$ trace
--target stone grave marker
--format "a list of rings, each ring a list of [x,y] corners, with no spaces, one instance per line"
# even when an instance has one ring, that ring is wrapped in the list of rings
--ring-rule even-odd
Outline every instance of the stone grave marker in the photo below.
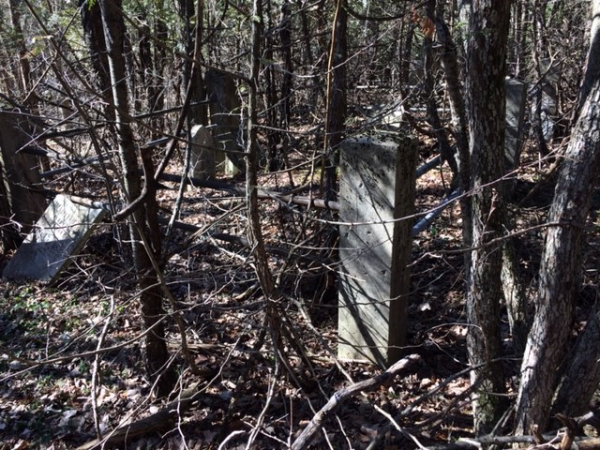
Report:
[[[241,103],[239,98],[234,80],[230,75],[217,70],[211,69],[206,72],[205,79],[207,93],[210,101],[210,106],[211,124],[216,125],[215,140],[221,144],[225,150],[232,151],[244,151],[244,148],[240,144],[243,140],[240,135],[243,131],[240,118],[241,108]],[[225,162],[225,174],[234,175],[245,168],[243,157],[240,155],[224,152],[220,152],[217,156],[217,163]]]
[[[560,67],[548,59],[541,60],[542,72],[546,74],[541,84],[542,88],[542,111],[541,109],[542,128],[544,139],[548,142],[552,140],[556,125],[558,98],[558,92],[557,88],[559,84],[560,76]]]
[[[523,127],[527,94],[527,84],[523,82],[513,79],[507,79],[505,82],[506,100],[505,133],[505,171],[508,172],[512,171],[519,167],[520,161],[520,155],[523,144]]]
[[[401,356],[399,347],[405,343],[407,297],[409,290],[409,273],[406,266],[410,258],[412,239],[411,235],[412,219],[390,223],[393,219],[413,214],[414,206],[417,150],[414,140],[410,138],[361,136],[347,139],[342,143],[340,153],[340,220],[347,223],[384,222],[364,225],[340,225],[340,250],[341,270],[339,288],[338,356],[342,359],[371,361],[382,366],[395,362]]]
[[[14,256],[5,268],[3,274],[3,279],[14,280],[33,279],[46,281],[52,283],[60,273],[71,261],[71,256],[75,255],[83,247],[95,224],[103,218],[106,213],[104,209],[93,208],[77,202],[78,199],[61,194],[56,196],[21,245]]]
[[[214,142],[210,133],[207,128],[201,125],[197,125],[192,128],[191,133],[192,143],[190,167],[188,176],[205,180],[215,178],[215,152],[212,148],[214,147]]]

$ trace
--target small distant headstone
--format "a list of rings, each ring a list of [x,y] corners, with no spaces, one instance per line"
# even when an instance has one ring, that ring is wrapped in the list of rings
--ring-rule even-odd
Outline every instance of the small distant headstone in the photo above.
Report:
[[[542,106],[541,110],[542,128],[544,138],[548,143],[553,137],[556,124],[558,98],[558,87],[560,76],[560,67],[555,63],[548,59],[541,60],[541,68],[545,75],[541,83],[542,89]]]
[[[227,152],[223,152],[217,158],[217,163],[225,161],[225,172],[231,175],[235,174],[235,168],[239,171],[243,171],[245,166],[244,161],[242,156],[230,152],[233,151],[244,151],[243,146],[239,144],[243,141],[243,131],[240,118],[241,110],[241,102],[238,96],[236,86],[233,78],[229,74],[212,69],[206,72],[205,79],[207,93],[209,97],[210,103],[211,123],[216,126],[216,131],[214,135],[216,141],[220,143]]]
[[[400,356],[400,346],[404,345],[406,332],[406,312],[409,288],[409,272],[407,266],[410,256],[412,240],[411,232],[412,220],[393,222],[393,219],[412,215],[414,207],[417,150],[414,140],[408,137],[398,138],[362,136],[346,139],[342,144],[340,154],[340,220],[349,223],[370,223],[365,225],[340,225],[340,252],[341,268],[339,291],[338,356],[342,359],[371,361],[382,366],[395,362]]]
[[[519,167],[520,161],[520,155],[523,144],[523,128],[527,95],[527,83],[512,79],[507,79],[505,82],[506,100],[505,133],[505,170],[508,172],[514,170]]]
[[[63,195],[58,195],[51,203],[4,270],[3,279],[14,280],[32,279],[46,281],[52,283],[60,273],[71,262],[71,257],[80,251],[90,234],[95,224],[102,219],[106,211],[102,209],[92,208],[82,204],[76,203],[76,199]]]
[[[544,141],[548,143],[552,140],[556,126],[558,97],[558,89],[560,77],[560,68],[555,61],[545,58],[540,61],[540,67],[543,77],[541,81],[536,84],[532,90],[531,95],[533,101],[531,105],[531,117],[535,117],[538,105],[540,108],[541,130]],[[533,127],[531,132],[537,132]]]
[[[215,177],[215,159],[214,142],[210,133],[203,125],[197,125],[192,128],[191,133],[192,143],[190,167],[188,176],[201,179],[209,179]]]

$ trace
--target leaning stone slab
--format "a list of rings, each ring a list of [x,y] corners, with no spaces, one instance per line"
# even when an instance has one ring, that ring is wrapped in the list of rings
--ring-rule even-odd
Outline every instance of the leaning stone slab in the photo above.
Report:
[[[342,144],[340,154],[340,220],[348,224],[340,226],[340,254],[341,266],[339,284],[338,356],[342,359],[353,360],[368,360],[384,367],[396,361],[400,356],[406,333],[406,312],[409,288],[409,275],[407,264],[410,258],[412,238],[411,234],[412,220],[395,221],[393,220],[413,214],[414,207],[417,149],[413,139],[406,137],[400,138],[362,136],[346,139]]]
[[[45,281],[52,283],[71,261],[71,257],[80,251],[93,229],[94,225],[102,219],[107,211],[103,209],[92,208],[76,202],[76,198],[63,195],[58,195],[52,202],[19,248],[15,255],[5,268],[3,274],[3,278],[9,280],[17,280],[32,279]]]

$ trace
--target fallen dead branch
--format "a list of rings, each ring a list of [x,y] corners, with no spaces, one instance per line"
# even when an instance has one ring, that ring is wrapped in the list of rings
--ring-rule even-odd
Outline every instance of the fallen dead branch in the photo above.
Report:
[[[328,417],[345,401],[363,391],[371,390],[394,378],[400,372],[407,369],[413,369],[421,359],[419,355],[413,354],[402,359],[381,374],[366,380],[354,384],[335,392],[326,405],[321,408],[300,435],[294,442],[291,447],[292,450],[304,450],[310,443],[315,434],[319,431]]]
[[[596,450],[600,449],[600,438],[576,438],[569,447],[563,448],[561,439],[556,440],[538,445],[536,436],[485,436],[478,438],[462,438],[453,443],[445,445],[440,445],[428,447],[428,450],[445,450],[464,449],[481,448],[492,445],[497,445],[529,444],[528,450],[554,449],[567,450]]]
[[[93,440],[88,442],[77,448],[77,450],[92,450],[98,448],[104,448],[118,445],[130,440],[147,434],[154,431],[166,430],[173,426],[177,417],[190,407],[202,395],[206,395],[204,389],[198,390],[199,383],[195,383],[192,387],[183,392],[179,398],[169,403],[159,411],[149,416],[132,423],[124,425],[112,431],[107,438]]]

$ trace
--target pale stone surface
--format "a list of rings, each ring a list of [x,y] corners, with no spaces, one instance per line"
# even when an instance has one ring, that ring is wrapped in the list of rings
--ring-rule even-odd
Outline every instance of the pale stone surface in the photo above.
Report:
[[[521,150],[523,145],[523,127],[527,94],[527,84],[518,80],[510,79],[505,80],[506,99],[505,136],[505,171],[509,172],[519,167]]]
[[[548,59],[541,60],[541,67],[542,71],[545,75],[541,84],[543,92],[542,95],[542,108],[541,112],[542,124],[542,128],[544,139],[548,142],[552,139],[556,125],[558,97],[558,92],[557,88],[559,84],[560,74],[560,67],[554,62]]]
[[[210,133],[203,125],[197,125],[192,128],[191,132],[192,144],[190,166],[188,176],[201,179],[209,179],[214,178],[216,174],[215,165],[215,159],[214,142]]]
[[[412,214],[414,209],[415,177],[417,153],[414,141],[409,138],[397,139],[363,136],[344,140],[340,153],[340,221],[354,224],[366,222],[386,222],[366,225],[340,225],[340,253],[341,267],[339,297],[339,338],[338,355],[341,359],[366,360],[385,366],[397,360],[400,354],[399,347],[405,343],[407,297],[409,290],[409,274],[406,266],[410,258],[412,220],[389,222],[394,219]]]
[[[18,280],[29,279],[43,280],[52,283],[60,273],[71,261],[71,257],[80,251],[85,243],[95,224],[102,219],[106,211],[102,209],[91,208],[82,204],[75,203],[76,199],[63,195],[58,195],[46,210],[33,229],[21,245],[15,255],[5,268],[3,274],[4,279]]]
[[[241,102],[233,78],[229,75],[220,71],[211,69],[206,72],[205,78],[206,88],[210,103],[211,124],[216,125],[216,130],[214,134],[215,139],[226,151],[244,151],[243,131],[240,118],[241,110]],[[235,175],[233,167],[240,171],[244,170],[244,161],[241,155],[228,152],[218,152],[216,159],[218,164],[225,162],[225,173]]]

